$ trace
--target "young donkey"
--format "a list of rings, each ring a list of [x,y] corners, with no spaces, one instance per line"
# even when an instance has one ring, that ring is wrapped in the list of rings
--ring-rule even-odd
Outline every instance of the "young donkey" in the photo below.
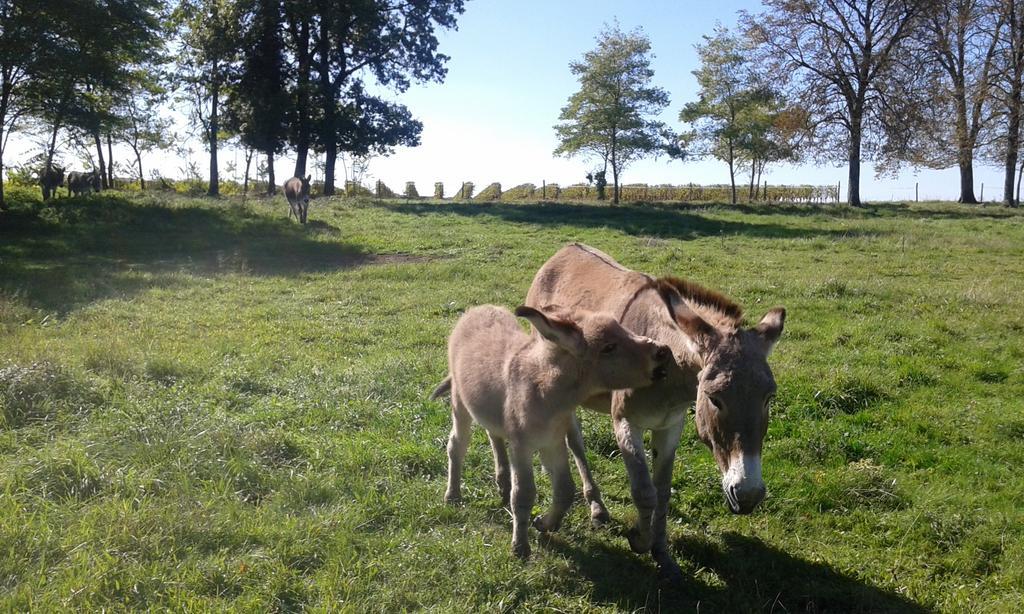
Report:
[[[574,419],[574,407],[590,396],[618,389],[646,386],[664,377],[671,352],[666,346],[627,331],[612,316],[584,311],[569,312],[553,305],[540,310],[520,305],[514,314],[529,320],[538,334],[526,335],[512,314],[500,307],[488,305],[471,308],[458,321],[449,339],[449,375],[434,391],[431,398],[451,393],[453,425],[448,445],[449,471],[445,501],[459,501],[462,464],[469,443],[472,420],[487,429],[495,462],[495,479],[506,506],[511,498],[513,521],[512,552],[523,558],[529,557],[528,521],[536,496],[532,461],[533,451],[540,451],[541,460],[551,477],[554,492],[549,512],[532,523],[540,531],[556,531],[574,497],[574,486],[568,464],[565,439]]]
[[[311,174],[303,178],[297,177],[292,177],[285,182],[283,187],[285,195],[290,207],[290,212],[289,217],[294,214],[297,220],[304,224],[307,222],[307,215],[310,198],[310,186]]]

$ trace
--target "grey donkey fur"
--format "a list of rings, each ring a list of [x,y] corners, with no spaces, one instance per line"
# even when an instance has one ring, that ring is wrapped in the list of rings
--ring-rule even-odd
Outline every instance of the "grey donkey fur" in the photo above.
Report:
[[[529,320],[537,332],[527,335],[509,310],[490,305],[471,308],[458,321],[449,339],[449,375],[434,391],[431,398],[451,393],[453,426],[448,444],[449,470],[445,501],[452,502],[461,500],[461,472],[474,420],[488,432],[495,463],[495,479],[505,505],[511,504],[513,519],[512,550],[523,559],[530,555],[528,527],[536,495],[532,457],[536,450],[550,475],[554,492],[549,511],[532,522],[542,532],[557,530],[574,497],[575,489],[568,463],[566,438],[574,421],[574,408],[587,397],[617,389],[646,386],[665,375],[665,363],[672,358],[668,347],[625,330],[612,316],[584,311],[567,311],[553,305],[540,310],[521,305],[514,313]]]
[[[299,177],[293,177],[287,180],[283,186],[284,192],[290,208],[289,218],[293,214],[302,224],[306,224],[309,203],[310,199],[310,186],[311,174],[303,178]]]

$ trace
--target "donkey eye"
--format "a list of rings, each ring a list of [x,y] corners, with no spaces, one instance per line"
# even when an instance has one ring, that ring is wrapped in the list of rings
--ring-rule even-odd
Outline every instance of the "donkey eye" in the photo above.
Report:
[[[613,343],[609,343],[602,348],[601,351],[602,354],[610,354],[614,352],[617,348],[617,344]]]

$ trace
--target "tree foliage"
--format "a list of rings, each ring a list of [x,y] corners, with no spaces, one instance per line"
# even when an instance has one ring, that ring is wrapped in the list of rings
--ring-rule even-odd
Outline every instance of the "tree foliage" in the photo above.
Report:
[[[762,47],[761,63],[773,69],[773,79],[789,82],[791,97],[806,110],[813,129],[814,148],[824,160],[845,160],[849,163],[848,201],[855,206],[860,204],[860,164],[864,154],[878,158],[902,159],[920,122],[919,111],[926,106],[921,98],[921,54],[907,52],[912,37],[933,0],[763,0],[767,11],[758,15],[743,14],[742,21],[747,31]]]
[[[650,84],[654,73],[651,67],[650,39],[639,29],[626,33],[616,24],[606,27],[598,36],[596,48],[584,54],[583,60],[570,63],[570,69],[579,81],[580,89],[570,97],[559,118],[561,123],[554,126],[560,143],[553,153],[570,157],[580,155],[599,158],[606,169],[611,168],[613,180],[613,203],[619,202],[619,175],[630,163],[648,155],[657,155],[664,152],[668,130],[665,124],[652,118],[668,106],[669,98],[666,91]]]

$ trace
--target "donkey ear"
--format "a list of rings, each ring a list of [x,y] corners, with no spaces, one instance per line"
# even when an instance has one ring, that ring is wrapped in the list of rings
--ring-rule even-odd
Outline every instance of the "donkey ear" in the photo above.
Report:
[[[716,329],[702,318],[686,304],[679,293],[671,284],[664,282],[659,282],[658,289],[668,309],[671,318],[689,338],[692,347],[690,349],[696,353],[703,356],[717,343],[719,334]]]
[[[782,307],[775,307],[764,316],[754,330],[766,341],[767,353],[770,353],[780,337],[783,331],[786,314],[786,310]]]
[[[311,178],[311,175],[307,175],[305,178],[305,180],[307,183],[310,182]]]
[[[515,315],[529,320],[533,326],[543,338],[576,356],[581,356],[585,350],[585,342],[582,331],[577,325],[562,314],[559,309],[549,306],[543,311],[527,306],[518,306],[515,311]]]

